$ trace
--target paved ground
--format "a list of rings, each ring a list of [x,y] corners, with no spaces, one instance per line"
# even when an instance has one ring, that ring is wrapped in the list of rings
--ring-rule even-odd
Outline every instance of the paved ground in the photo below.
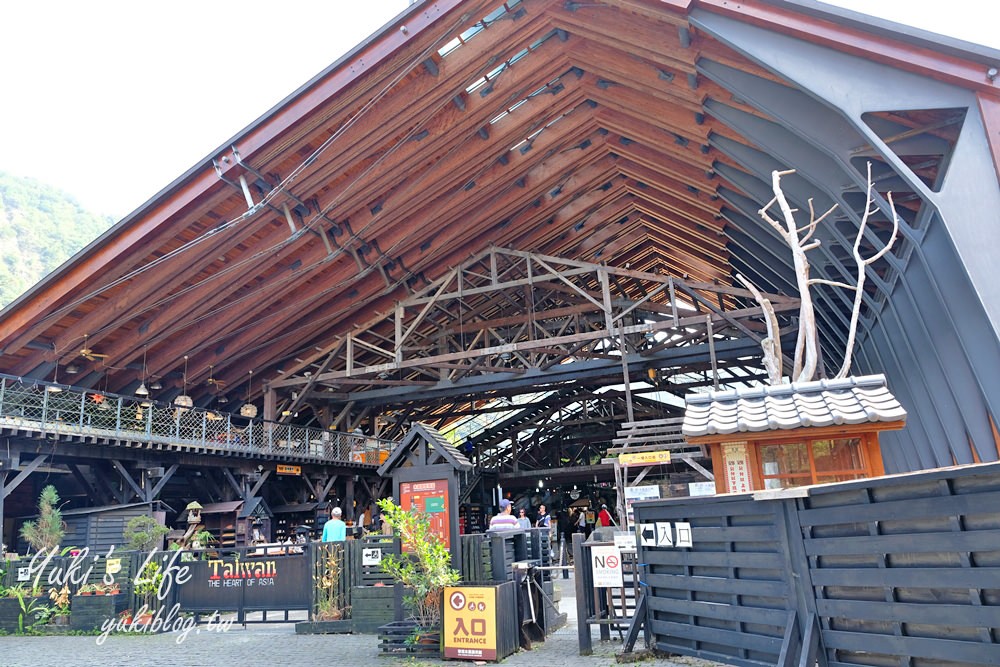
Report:
[[[111,635],[101,645],[95,636],[0,637],[0,667],[90,666],[115,667],[150,666],[218,667],[230,665],[248,667],[294,664],[332,666],[376,665],[380,667],[413,667],[458,665],[463,663],[378,656],[378,638],[374,635],[296,635],[292,624],[252,624],[245,627],[235,625],[224,631],[215,631],[202,624],[184,636],[178,632],[153,635]],[[605,667],[616,664],[615,654],[622,647],[618,640],[601,643],[594,632],[594,655],[579,656],[572,580],[559,580],[564,594],[560,609],[570,615],[569,623],[531,651],[520,651],[501,662],[507,667]],[[641,662],[644,667],[704,666],[713,664],[704,661],[678,658],[673,660],[653,659]]]

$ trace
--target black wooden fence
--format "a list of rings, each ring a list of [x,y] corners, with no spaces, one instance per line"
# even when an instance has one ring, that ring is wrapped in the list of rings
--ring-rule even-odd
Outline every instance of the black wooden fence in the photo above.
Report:
[[[644,618],[657,649],[743,666],[778,665],[949,667],[1000,664],[1000,464],[987,464],[853,482],[743,495],[641,502],[635,505],[639,557],[647,605]],[[688,535],[692,546],[675,546]]]

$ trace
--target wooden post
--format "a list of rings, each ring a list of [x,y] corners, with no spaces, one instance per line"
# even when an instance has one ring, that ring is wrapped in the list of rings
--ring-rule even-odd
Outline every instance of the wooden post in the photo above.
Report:
[[[575,588],[577,611],[579,655],[592,655],[593,651],[591,634],[589,625],[587,621],[589,612],[586,602],[588,592],[585,580],[585,575],[588,571],[588,565],[584,562],[583,549],[584,534],[573,533],[573,546],[575,573]]]

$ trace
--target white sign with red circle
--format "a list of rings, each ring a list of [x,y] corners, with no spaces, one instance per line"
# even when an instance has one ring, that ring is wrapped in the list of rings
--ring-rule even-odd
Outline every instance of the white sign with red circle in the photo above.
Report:
[[[623,577],[620,550],[615,546],[594,546],[591,551],[593,579],[595,587],[611,587],[618,588],[623,587]]]

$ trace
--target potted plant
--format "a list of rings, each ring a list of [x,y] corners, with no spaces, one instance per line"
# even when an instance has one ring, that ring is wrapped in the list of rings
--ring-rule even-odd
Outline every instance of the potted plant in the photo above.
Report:
[[[317,601],[315,617],[318,621],[331,621],[343,619],[345,611],[342,606],[340,591],[341,563],[343,556],[343,549],[331,545],[324,545],[326,551],[320,563],[319,571],[314,574],[314,582],[317,593]]]
[[[58,546],[64,536],[63,522],[58,504],[60,499],[54,485],[45,486],[40,495],[38,505],[39,514],[37,519],[25,523],[21,529],[21,535],[35,551],[50,551]]]
[[[159,590],[164,578],[162,568],[158,562],[149,560],[134,581],[133,591],[142,601],[141,612],[133,621],[140,624],[148,624],[152,618]]]
[[[214,536],[208,529],[203,529],[197,532],[196,532],[192,539],[191,548],[194,549],[205,549],[211,544],[217,541]]]
[[[70,606],[70,590],[68,585],[64,584],[61,589],[54,587],[50,589],[48,595],[53,604],[50,608],[51,612],[51,616],[49,620],[53,625],[61,626],[65,626],[69,625]]]
[[[314,605],[308,621],[296,623],[295,628],[296,634],[321,634],[344,633],[355,631],[349,612],[350,608],[344,604],[343,593],[345,582],[343,563],[345,555],[344,545],[340,543],[319,543],[312,546],[318,550],[312,566],[312,576]]]
[[[104,592],[100,589],[100,585],[94,584],[84,584],[78,589],[77,594],[79,596],[85,596],[100,595]]]
[[[378,501],[383,517],[400,539],[403,546],[403,553],[388,555],[382,559],[382,567],[385,572],[404,585],[412,589],[412,593],[404,598],[404,602],[409,609],[414,626],[411,635],[411,641],[420,641],[423,636],[436,634],[440,637],[443,588],[460,582],[460,574],[451,567],[451,554],[441,537],[432,530],[428,514],[403,509],[388,498]]]

